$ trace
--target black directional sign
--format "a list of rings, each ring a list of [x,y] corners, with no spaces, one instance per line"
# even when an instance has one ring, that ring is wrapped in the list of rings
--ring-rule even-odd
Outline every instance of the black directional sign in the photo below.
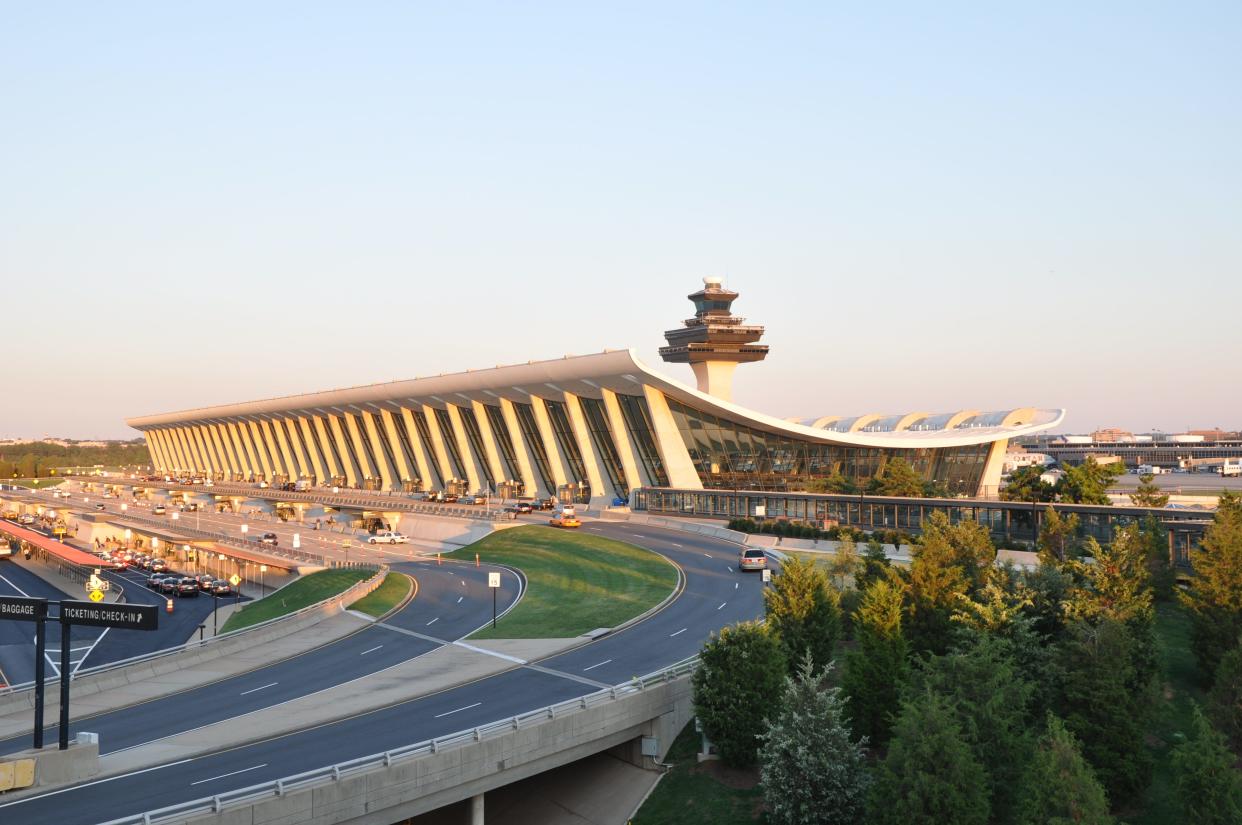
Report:
[[[73,601],[65,600],[60,602],[60,621],[77,625],[84,625],[148,631],[157,629],[158,617],[158,607],[150,605],[114,604],[98,604],[86,601]]]
[[[12,620],[37,622],[46,617],[48,604],[47,599],[15,597],[0,597],[0,620]]]

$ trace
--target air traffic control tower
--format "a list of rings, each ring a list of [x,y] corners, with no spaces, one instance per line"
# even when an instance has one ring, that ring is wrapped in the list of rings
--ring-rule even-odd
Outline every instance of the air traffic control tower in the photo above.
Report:
[[[665,331],[668,346],[660,348],[659,353],[667,363],[690,363],[696,377],[698,390],[726,401],[732,401],[731,387],[733,371],[739,363],[764,360],[768,352],[768,345],[757,343],[764,333],[764,326],[744,324],[744,319],[732,314],[731,304],[740,294],[723,287],[720,278],[703,278],[704,288],[686,297],[695,304],[696,316],[686,320],[683,327]]]

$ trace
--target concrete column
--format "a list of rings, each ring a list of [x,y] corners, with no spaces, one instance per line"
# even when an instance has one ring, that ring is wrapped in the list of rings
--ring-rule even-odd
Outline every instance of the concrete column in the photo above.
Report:
[[[229,470],[227,462],[212,437],[212,433],[209,424],[204,423],[198,426],[198,430],[201,435],[201,439],[213,464],[213,470],[215,474],[227,474]]]
[[[569,483],[569,469],[567,459],[561,455],[561,451],[542,398],[531,396],[532,411],[549,460],[550,469],[553,476],[552,482],[558,487]],[[555,495],[557,491],[550,491]]]
[[[432,443],[431,450],[441,470],[441,477],[447,486],[448,480],[455,477],[456,473],[449,459],[444,443],[444,436],[441,432],[434,408],[425,404],[421,407],[427,424]]]
[[[226,435],[222,434],[218,424],[213,423],[207,425],[211,436],[217,448],[217,453],[223,457],[231,479],[239,472],[237,460]]]
[[[992,443],[980,480],[977,490],[967,492],[973,495],[993,498],[998,497],[1000,482],[1004,460],[1007,449],[1008,439],[1002,439]]]
[[[172,457],[163,438],[163,433],[157,428],[148,431],[151,441],[155,448],[159,467],[162,472],[169,472],[172,468]]]
[[[245,434],[245,423],[241,421],[228,422],[227,430],[230,434],[238,452],[239,457],[243,462],[245,474],[249,477],[261,475],[261,468],[254,453],[253,448]]]
[[[181,449],[181,453],[185,463],[184,470],[194,472],[198,471],[199,461],[190,446],[189,441],[184,427],[176,427],[173,432]]]
[[[343,417],[347,436],[354,447],[356,460],[360,465],[359,469],[362,480],[369,478],[380,478],[380,474],[377,468],[372,465],[363,443],[356,418],[353,414],[345,413]]]
[[[146,443],[151,460],[152,465],[158,470],[162,470],[162,460],[158,452],[155,440],[152,433],[147,431],[143,431],[144,442]]]
[[[491,470],[492,476],[498,483],[509,479],[510,471],[500,455],[500,451],[496,436],[493,431],[488,413],[484,403],[477,401],[472,401],[472,409],[480,430],[481,438],[486,455],[478,457],[481,461],[485,461]]]
[[[454,431],[452,435],[457,445],[458,449],[471,491],[481,491],[484,486],[484,478],[480,469],[477,464],[477,460],[463,423],[459,409],[453,404],[447,404],[448,417]]]
[[[563,394],[570,423],[585,467],[592,493],[591,498],[591,506],[604,506],[617,494],[612,491],[612,485],[602,466],[602,459],[597,453],[593,439],[577,396],[565,391]]]
[[[275,474],[267,446],[260,428],[257,422],[250,420],[243,422],[246,435],[248,436],[258,458],[263,478],[270,482]]]
[[[344,463],[343,472],[350,486],[359,484],[359,470],[352,459],[346,444],[346,438],[337,415],[329,416],[328,421],[340,459]]]
[[[313,417],[311,423],[320,440],[321,445],[326,445],[323,452],[323,458],[332,477],[340,477],[344,475],[344,470],[331,448],[334,442],[329,432],[328,423],[323,415]]]
[[[470,802],[470,821],[471,825],[485,825],[484,810],[484,794],[480,793],[471,797]]]
[[[359,414],[364,424],[365,434],[372,444],[375,460],[379,465],[378,470],[386,490],[400,490],[399,478],[395,469],[388,460],[388,455],[384,449],[385,443],[379,430],[375,425],[374,420],[370,413],[364,412]],[[399,443],[393,451],[394,461],[400,449]]]
[[[289,457],[283,438],[279,437],[279,430],[269,418],[262,418],[259,422],[260,433],[262,434],[276,475],[282,475],[287,478],[296,478],[297,471]]]
[[[297,422],[303,442],[304,448],[307,452],[314,470],[314,476],[317,484],[323,484],[328,481],[329,475],[326,469],[328,465],[325,457],[321,455],[315,436],[311,429],[312,425],[308,418],[304,416],[299,416]]]
[[[513,443],[517,461],[527,494],[542,497],[550,496],[554,492],[547,489],[540,474],[535,469],[536,460],[532,448],[525,439],[513,402],[505,398],[500,398],[500,407],[510,438]]]
[[[429,453],[431,447],[423,442],[414,419],[414,414],[412,410],[402,407],[400,412],[401,420],[400,425],[404,427],[412,449],[421,481],[421,490],[430,492],[435,486],[437,476],[433,469],[432,458]]]
[[[400,435],[397,429],[400,424],[394,418],[393,414],[388,409],[381,409],[380,414],[384,429],[384,434],[392,449],[393,460],[397,463],[396,471],[402,482],[412,481],[416,476],[416,468],[411,466],[412,457],[407,458]]]
[[[602,391],[603,402],[617,450],[620,456],[623,470],[628,488],[633,489],[644,486],[650,486],[651,482],[645,479],[639,454],[631,439],[615,392],[605,388]]]
[[[264,419],[264,429],[270,434],[275,434],[275,442],[279,450],[279,455],[285,469],[284,473],[288,479],[298,479],[299,471],[288,443],[288,438],[279,420],[272,420]]]
[[[645,384],[643,388],[646,397],[655,435],[656,444],[672,487],[690,489],[703,489],[702,483],[692,462],[687,448],[678,430],[664,394],[658,390]]]
[[[297,419],[290,417],[281,420],[282,428],[286,431],[290,449],[299,470],[299,478],[315,478],[312,466],[307,457],[307,451],[301,440]]]
[[[194,443],[197,447],[202,457],[209,475],[214,478],[215,472],[223,467],[218,467],[218,463],[210,446],[204,436],[205,434],[202,425],[194,425],[190,427]]]

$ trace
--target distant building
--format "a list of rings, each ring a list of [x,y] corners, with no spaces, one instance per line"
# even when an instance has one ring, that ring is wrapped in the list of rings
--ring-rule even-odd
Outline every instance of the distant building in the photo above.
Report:
[[[1002,471],[1005,475],[1023,467],[1034,466],[1047,466],[1054,463],[1054,459],[1046,453],[1034,452],[1029,452],[1021,448],[1012,449],[1006,453]]]
[[[1092,442],[1101,443],[1112,443],[1122,441],[1130,441],[1134,439],[1133,433],[1123,430],[1115,428],[1105,428],[1094,431],[1091,435]]]

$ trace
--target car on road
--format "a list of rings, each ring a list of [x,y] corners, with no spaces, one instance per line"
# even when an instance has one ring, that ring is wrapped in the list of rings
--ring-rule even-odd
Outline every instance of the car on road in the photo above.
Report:
[[[211,586],[215,579],[213,576],[206,574],[200,574],[193,577],[200,591],[210,591]]]
[[[409,542],[409,538],[403,534],[393,531],[383,531],[371,536],[367,538],[367,543],[372,544],[405,544]]]
[[[166,575],[160,580],[159,587],[159,591],[166,593],[176,593],[180,579],[177,575]]]
[[[191,577],[182,577],[177,581],[176,590],[178,597],[198,597],[200,590],[197,580]]]
[[[209,592],[216,596],[225,596],[232,595],[233,592],[231,584],[227,581],[223,580],[214,580],[212,584]]]
[[[554,527],[565,528],[577,528],[581,526],[581,523],[576,516],[570,513],[561,513],[554,516],[550,519],[549,524]]]
[[[166,506],[162,504],[156,504],[152,509],[152,513],[155,515],[164,515],[166,512]]]
[[[767,567],[767,558],[765,553],[762,549],[752,548],[744,548],[740,551],[738,564],[739,570],[745,571],[750,570],[761,570]]]
[[[105,505],[101,503],[97,503],[95,506],[95,510],[100,511],[106,510],[105,509]]]
[[[28,525],[33,525],[36,519],[34,515],[30,513],[25,513],[20,516],[18,520],[20,524],[30,526]]]
[[[161,589],[161,583],[166,577],[166,575],[161,573],[153,573],[146,579],[146,586],[151,589],[156,590]]]
[[[506,507],[504,511],[517,514],[527,514],[533,512],[533,507],[527,502],[522,502]]]
[[[265,532],[261,538],[262,543],[272,546],[278,546],[278,536],[273,532]]]
[[[169,569],[166,560],[155,558],[150,561],[149,569],[154,572],[165,572]]]

